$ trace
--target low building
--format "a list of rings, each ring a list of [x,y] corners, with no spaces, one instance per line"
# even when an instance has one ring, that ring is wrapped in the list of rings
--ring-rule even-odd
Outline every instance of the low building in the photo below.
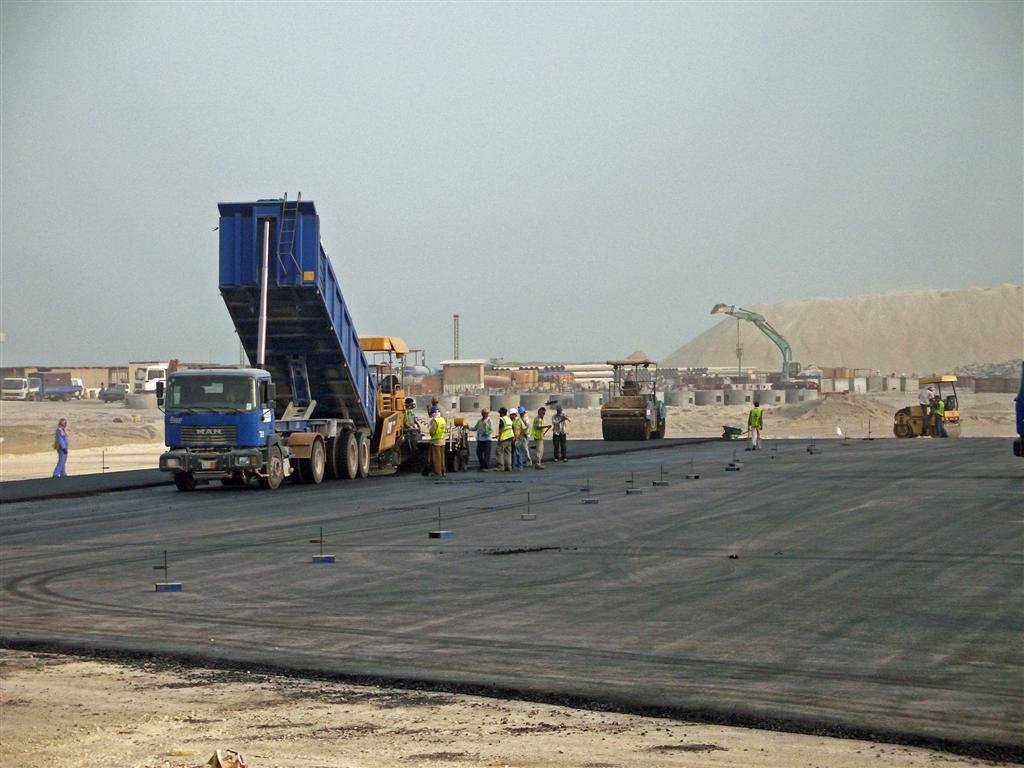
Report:
[[[446,394],[471,393],[483,391],[484,385],[484,371],[487,361],[482,359],[460,359],[456,360],[441,361],[441,369],[442,391]]]

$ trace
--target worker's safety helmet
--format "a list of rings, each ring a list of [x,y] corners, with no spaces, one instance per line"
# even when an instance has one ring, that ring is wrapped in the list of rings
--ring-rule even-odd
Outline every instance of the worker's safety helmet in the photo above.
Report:
[[[518,411],[521,415],[522,414],[526,413],[526,410],[524,406],[519,406]]]
[[[430,412],[433,413],[437,413],[441,412],[439,407],[435,405],[430,408]]]

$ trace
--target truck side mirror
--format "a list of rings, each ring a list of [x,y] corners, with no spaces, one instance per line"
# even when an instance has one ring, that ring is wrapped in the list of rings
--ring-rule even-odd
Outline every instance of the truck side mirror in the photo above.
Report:
[[[163,405],[165,391],[165,381],[156,381],[156,398],[158,407]]]
[[[276,400],[276,386],[273,382],[269,382],[267,386],[267,391],[268,405],[273,406]]]

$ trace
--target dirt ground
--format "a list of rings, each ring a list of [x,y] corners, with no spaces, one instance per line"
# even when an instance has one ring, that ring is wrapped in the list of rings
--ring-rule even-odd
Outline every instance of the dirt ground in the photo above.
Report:
[[[163,414],[157,409],[129,409],[122,405],[87,400],[55,403],[6,401],[0,404],[0,481],[50,476],[56,459],[50,447],[58,418],[66,416],[71,444],[67,469],[70,475],[156,467],[163,448]],[[892,437],[892,414],[898,409],[917,400],[902,393],[881,393],[873,395],[829,395],[820,400],[766,408],[764,438],[828,439],[837,437],[837,427],[850,437]],[[1014,437],[1014,394],[965,394],[961,394],[962,436],[967,437]],[[719,436],[724,425],[740,426],[746,424],[747,405],[721,406],[669,407],[667,437]],[[601,438],[599,409],[570,409],[569,438]],[[480,414],[462,414],[471,424]]]
[[[893,766],[901,768],[999,764],[921,749],[866,742],[714,726],[463,695],[364,687],[263,675],[137,663],[118,663],[5,650],[0,651],[0,762],[4,768],[188,768],[204,765],[216,749],[236,749],[252,768],[466,768],[470,767],[631,768],[747,766],[758,768]]]

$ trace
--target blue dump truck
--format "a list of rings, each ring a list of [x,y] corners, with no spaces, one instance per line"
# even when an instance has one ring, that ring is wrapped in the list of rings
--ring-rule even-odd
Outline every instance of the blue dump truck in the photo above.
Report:
[[[218,480],[227,485],[243,485],[255,477],[264,488],[277,489],[289,475],[295,482],[318,484],[325,478],[353,478],[422,466],[425,448],[418,428],[407,424],[401,372],[409,350],[399,338],[357,336],[337,277],[321,245],[319,216],[312,201],[282,199],[220,204],[219,290],[253,368],[192,369],[173,373],[157,385],[157,402],[164,410],[167,451],[160,456],[160,470],[172,472],[178,489],[189,492],[201,483]],[[449,468],[464,469],[468,456],[468,429],[457,421],[445,436]]]

